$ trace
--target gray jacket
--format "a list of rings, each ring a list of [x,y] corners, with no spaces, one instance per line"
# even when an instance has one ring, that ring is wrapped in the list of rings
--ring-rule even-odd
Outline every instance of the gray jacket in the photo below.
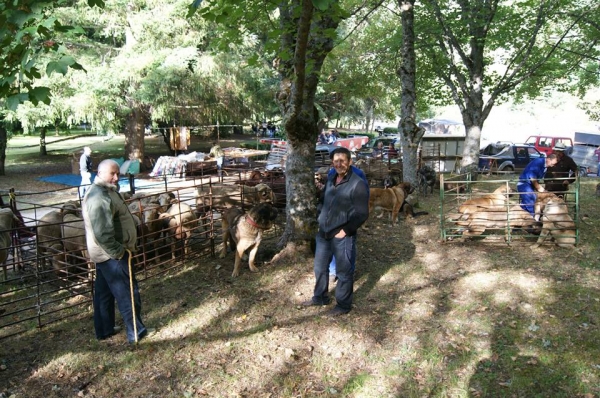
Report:
[[[97,178],[87,192],[83,202],[83,214],[85,225],[87,246],[90,258],[93,262],[98,263],[113,259],[122,259],[126,248],[134,252],[136,248],[137,233],[135,221],[126,204],[120,194],[101,179]]]

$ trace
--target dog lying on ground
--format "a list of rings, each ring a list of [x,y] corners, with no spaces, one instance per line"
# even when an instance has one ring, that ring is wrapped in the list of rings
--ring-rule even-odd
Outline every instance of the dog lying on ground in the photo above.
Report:
[[[235,251],[235,262],[232,277],[239,276],[243,254],[249,249],[249,267],[252,272],[259,272],[254,263],[255,257],[262,239],[262,235],[263,231],[271,228],[277,216],[277,210],[269,203],[261,203],[254,206],[245,214],[240,208],[230,208],[224,211],[222,217],[223,245],[220,258],[225,258],[227,253],[227,248],[228,242]]]
[[[470,199],[462,203],[458,210],[462,215],[468,214],[482,210],[500,210],[504,211],[506,209],[506,205],[508,201],[508,194],[512,191],[508,185],[504,185],[499,187],[491,193],[483,196]]]
[[[538,247],[548,239],[553,240],[560,247],[573,247],[576,242],[576,226],[568,211],[568,207],[565,201],[553,193],[549,192],[538,193],[534,207],[535,216],[538,217],[542,224],[542,229],[539,237],[534,247]]]

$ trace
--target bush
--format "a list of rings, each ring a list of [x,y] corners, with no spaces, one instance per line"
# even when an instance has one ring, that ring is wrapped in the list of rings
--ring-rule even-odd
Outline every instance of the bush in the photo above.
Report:
[[[396,127],[385,127],[383,130],[383,134],[397,134],[398,132],[398,128]]]

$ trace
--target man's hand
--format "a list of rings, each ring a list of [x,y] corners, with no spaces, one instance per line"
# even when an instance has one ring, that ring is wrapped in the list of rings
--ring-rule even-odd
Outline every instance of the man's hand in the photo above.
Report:
[[[562,186],[563,184],[566,188],[569,184],[569,181],[568,180],[564,180],[562,183]]]
[[[537,188],[537,191],[540,192],[545,192],[545,190],[543,186],[539,185]]]
[[[340,239],[345,237],[346,235],[345,231],[343,229],[339,231],[335,236],[335,238],[336,238]]]

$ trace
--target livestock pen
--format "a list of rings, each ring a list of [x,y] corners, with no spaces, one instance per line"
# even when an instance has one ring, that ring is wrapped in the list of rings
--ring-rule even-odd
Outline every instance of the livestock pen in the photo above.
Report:
[[[20,216],[21,224],[9,230],[12,240],[9,257],[5,265],[6,272],[0,283],[0,339],[53,323],[71,317],[80,317],[90,313],[93,295],[94,265],[87,258],[84,227],[81,219],[80,204],[77,187],[70,187],[49,192],[19,193],[11,189],[6,206],[10,206]],[[211,205],[197,204],[198,189],[206,190],[210,198],[213,186],[227,186],[231,188],[231,195],[241,202],[244,208],[243,185],[250,182],[252,171],[238,169],[221,178],[213,175],[190,178],[171,176],[148,180],[131,190],[136,192],[127,200],[134,215],[139,219],[138,232],[138,250],[135,254],[136,276],[141,284],[147,279],[164,277],[171,270],[182,269],[191,262],[211,263],[218,251],[218,247],[222,242],[220,208]],[[151,210],[157,206],[159,196],[166,194],[172,199],[168,205],[175,207],[175,213],[190,210],[194,213],[196,220],[191,227],[190,251],[184,250],[183,242],[175,240],[161,221]],[[265,233],[265,239],[274,239],[280,234],[281,226],[277,225]],[[283,224],[285,217],[279,217],[278,222]]]
[[[579,243],[579,223],[580,179],[575,175],[575,181],[566,192],[556,192],[560,197],[546,193],[537,193],[539,203],[536,207],[536,217],[523,209],[519,203],[522,193],[518,192],[517,184],[521,181],[517,178],[509,179],[490,179],[480,176],[478,180],[473,180],[470,174],[451,175],[447,177],[442,174],[440,178],[440,232],[442,241],[453,241],[478,240],[485,243],[514,244],[512,243],[547,245],[554,243],[571,246]],[[563,181],[567,178],[557,178],[558,181]]]

